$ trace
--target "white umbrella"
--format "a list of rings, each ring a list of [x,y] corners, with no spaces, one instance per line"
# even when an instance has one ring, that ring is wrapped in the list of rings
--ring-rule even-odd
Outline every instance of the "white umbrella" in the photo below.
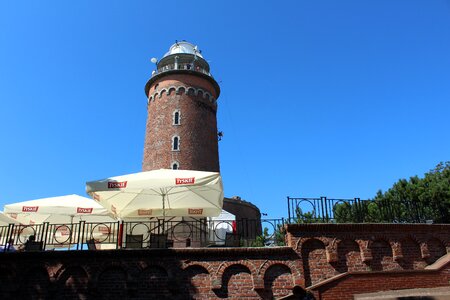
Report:
[[[20,224],[21,223],[16,220],[7,215],[3,212],[0,211],[0,226],[8,226],[9,224],[20,225]]]
[[[223,192],[222,181],[219,173],[198,171],[163,169],[108,178],[97,181],[87,182],[86,187],[87,193],[119,218],[134,218],[166,216],[174,217],[183,216],[200,217],[217,216],[222,212],[223,198]]]
[[[116,220],[112,218],[107,210],[96,202],[91,199],[77,195],[67,195],[65,196],[53,197],[8,204],[4,206],[4,212],[14,219],[23,224],[31,225],[36,224],[40,224],[46,222],[53,224],[67,224],[81,221],[92,222],[115,222]]]
[[[29,233],[30,230],[38,230],[34,225],[45,223],[54,224],[49,229],[52,235],[52,241],[55,245],[49,246],[63,246],[70,242],[72,237],[78,233],[78,223],[82,221],[96,223],[83,228],[87,238],[96,238],[100,239],[104,236],[110,234],[114,231],[114,226],[109,226],[108,223],[117,222],[109,213],[105,208],[92,199],[73,194],[64,196],[45,198],[9,204],[4,206],[4,210],[6,214],[26,226],[21,229]],[[23,231],[20,235],[24,235]]]

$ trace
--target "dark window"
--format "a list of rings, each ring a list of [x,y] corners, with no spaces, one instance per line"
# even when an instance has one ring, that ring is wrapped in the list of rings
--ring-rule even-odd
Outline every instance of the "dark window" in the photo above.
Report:
[[[173,170],[177,170],[178,168],[178,164],[177,163],[173,163],[172,168]]]
[[[179,117],[179,113],[177,110],[174,114],[174,125],[178,125],[180,124],[179,120],[180,122]]]
[[[173,150],[179,150],[179,139],[178,137],[174,137],[173,140]]]

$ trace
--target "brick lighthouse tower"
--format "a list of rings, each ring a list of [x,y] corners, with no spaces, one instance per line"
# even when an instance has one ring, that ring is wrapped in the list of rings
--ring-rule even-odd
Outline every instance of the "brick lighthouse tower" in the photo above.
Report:
[[[148,101],[147,109],[148,113],[144,148],[143,171],[159,169],[180,169],[219,172],[217,117],[217,99],[220,93],[220,87],[211,74],[209,65],[203,57],[197,47],[190,43],[182,41],[171,46],[169,50],[157,63],[157,69],[152,74],[145,87],[145,91]]]

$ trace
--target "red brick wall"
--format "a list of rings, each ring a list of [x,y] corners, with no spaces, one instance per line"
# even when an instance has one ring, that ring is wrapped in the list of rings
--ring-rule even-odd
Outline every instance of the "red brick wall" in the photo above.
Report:
[[[450,262],[436,268],[424,270],[426,266],[432,264],[450,250],[450,225],[404,224],[299,224],[297,225],[288,225],[286,239],[289,245],[295,249],[302,259],[304,286],[314,293],[316,299],[334,299],[339,300],[352,299],[355,294],[401,289],[428,288],[449,286]]]
[[[302,224],[286,226],[286,238],[289,242],[289,247],[247,248],[207,248],[77,251],[63,252],[57,251],[0,253],[0,299],[23,298],[46,299],[50,298],[63,299],[216,299],[220,298],[241,299],[271,299],[290,295],[296,286],[305,290],[309,289],[318,299],[352,299],[354,294],[399,289],[426,288],[448,286],[450,278],[450,258],[436,262],[437,258],[445,254],[449,248],[450,225],[362,224]]]
[[[348,274],[348,275],[325,284],[312,288],[313,293],[317,299],[326,300],[349,300],[353,299],[353,295],[358,294],[394,290],[421,288],[448,287],[450,277],[449,275],[450,267],[448,265],[441,270],[427,271],[429,270],[411,271],[379,272]]]
[[[29,299],[115,299],[216,299],[220,298],[237,299],[269,299],[290,294],[294,286],[301,283],[300,267],[296,262],[298,257],[290,247],[278,248],[226,248],[180,249],[117,250],[80,251],[62,252],[61,251],[0,253],[0,280],[0,299],[24,298]]]
[[[179,162],[180,169],[190,170],[211,171],[220,172],[218,153],[217,124],[216,116],[217,106],[216,102],[217,98],[216,92],[211,82],[204,78],[191,74],[168,74],[151,83],[149,95],[148,112],[144,149],[143,170],[145,171],[171,167],[173,162]],[[172,151],[172,136],[180,136],[180,151]],[[173,114],[175,110],[179,110],[181,115],[180,120],[180,125],[173,125]]]

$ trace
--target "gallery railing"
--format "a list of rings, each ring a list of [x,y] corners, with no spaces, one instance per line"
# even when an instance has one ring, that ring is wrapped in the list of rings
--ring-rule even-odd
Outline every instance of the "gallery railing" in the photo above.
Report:
[[[217,220],[197,219],[181,220],[171,219],[173,220],[152,219],[131,222],[126,221],[106,223],[92,223],[83,221],[71,224],[51,224],[47,223],[28,225],[16,225],[0,226],[0,245],[3,251],[8,251],[7,246],[10,241],[15,249],[24,249],[31,235],[34,242],[39,244],[39,250],[87,250],[92,244],[97,249],[122,249],[155,247],[159,248],[172,247],[176,248],[195,247],[247,246],[251,247],[279,245],[283,244],[282,226],[286,221],[282,219],[263,219]],[[154,237],[165,238],[162,245],[160,240],[156,241]]]
[[[406,199],[386,200],[363,200],[359,198],[347,199],[333,199],[325,197],[315,198],[301,198],[287,197],[288,213],[288,218],[290,223],[371,223],[429,223],[438,220],[445,220],[444,211],[437,209],[433,209],[424,205],[423,202]]]
[[[168,64],[156,70],[152,75],[152,77],[158,74],[163,73],[168,71],[179,70],[186,70],[198,72],[205,74],[211,77],[213,77],[211,73],[205,69],[199,66],[192,63],[178,63],[177,65],[173,64]]]

